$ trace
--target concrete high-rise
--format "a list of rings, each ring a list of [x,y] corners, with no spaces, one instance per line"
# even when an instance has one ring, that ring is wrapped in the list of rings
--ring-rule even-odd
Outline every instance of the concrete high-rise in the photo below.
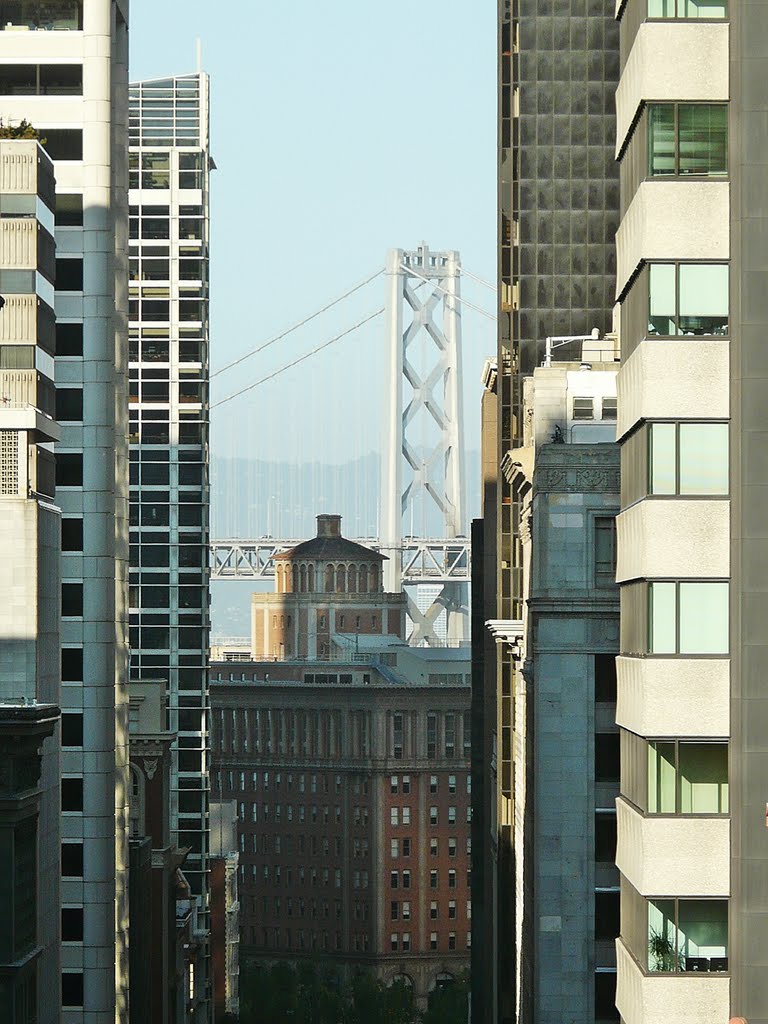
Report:
[[[131,681],[166,679],[169,729],[179,737],[172,750],[170,807],[172,843],[188,851],[183,872],[199,904],[195,918],[204,931],[196,941],[208,945],[208,678],[209,616],[208,341],[209,181],[210,177],[208,75],[199,73],[136,83],[130,86],[130,498],[131,530],[130,585]],[[195,972],[196,998],[210,999],[210,978]]]
[[[521,621],[524,595],[519,500],[499,468],[506,454],[523,443],[523,381],[543,359],[545,337],[610,332],[615,280],[614,236],[619,216],[619,178],[614,151],[615,129],[614,100],[619,64],[618,26],[609,0],[498,0],[498,232],[499,322],[497,357],[488,376],[483,404],[483,520],[473,529],[473,890],[474,918],[472,1009],[474,1024],[505,1024],[525,1012],[510,963],[515,954],[515,903],[523,898],[515,889],[513,744],[515,672],[513,659],[484,627],[485,620]]]
[[[0,316],[0,587],[4,598],[0,603],[0,872],[4,878],[0,896],[2,1001],[8,1019],[22,1023],[58,1024],[59,1018],[60,952],[59,886],[59,802],[66,809],[80,803],[83,782],[76,777],[59,778],[60,624],[59,620],[61,516],[55,502],[53,443],[60,435],[52,416],[54,408],[54,165],[35,140],[1,140],[0,145],[0,286],[4,302]],[[63,919],[65,937],[77,923],[68,913]]]
[[[27,3],[4,5],[0,22],[0,118],[11,124],[27,119],[36,127],[54,164],[56,180],[56,415],[62,435],[56,447],[56,501],[62,512],[61,600],[61,767],[72,800],[61,816],[62,907],[72,930],[64,935],[62,949],[62,1023],[127,1019],[127,558],[128,551],[126,370],[127,366],[127,0],[31,0]]]
[[[618,723],[621,729],[622,781],[618,810],[618,853],[622,892],[617,1001],[624,1024],[644,1024],[671,1019],[702,1024],[737,1017],[758,1024],[768,1022],[768,914],[765,769],[768,740],[766,593],[768,586],[765,440],[768,433],[766,262],[768,258],[767,142],[768,7],[748,0],[629,0],[616,6],[621,30],[621,75],[616,100],[622,219],[617,236],[617,293],[622,313],[618,432],[622,462],[622,511],[618,520],[618,580],[621,586],[621,655],[618,660]]]

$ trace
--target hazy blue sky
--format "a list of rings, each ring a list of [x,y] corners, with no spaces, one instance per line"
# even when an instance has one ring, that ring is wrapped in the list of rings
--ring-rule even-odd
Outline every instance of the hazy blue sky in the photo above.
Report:
[[[212,77],[211,138],[217,167],[212,186],[212,365],[214,369],[320,306],[382,265],[388,247],[413,247],[423,238],[434,248],[457,248],[466,267],[487,279],[495,279],[495,5],[492,0],[328,0],[321,4],[307,0],[228,0],[131,0],[131,80],[195,71],[195,38],[203,39],[203,67]],[[299,459],[321,457],[334,462],[380,447],[383,323],[380,319],[322,355],[214,414],[213,446],[221,453]],[[214,400],[297,357],[384,303],[381,278],[336,310],[215,382]],[[468,446],[477,447],[482,358],[495,348],[493,323],[467,311],[464,320],[465,419]],[[466,282],[465,296],[493,311],[493,293]]]

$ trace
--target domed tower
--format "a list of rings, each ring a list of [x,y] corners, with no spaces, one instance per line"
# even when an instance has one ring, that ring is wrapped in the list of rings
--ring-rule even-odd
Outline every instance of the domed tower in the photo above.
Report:
[[[406,595],[384,593],[382,566],[386,556],[341,536],[341,515],[322,514],[317,516],[317,536],[275,557],[275,594],[254,594],[252,600],[252,654],[255,659],[334,658],[359,648],[359,637],[384,636],[404,637]]]

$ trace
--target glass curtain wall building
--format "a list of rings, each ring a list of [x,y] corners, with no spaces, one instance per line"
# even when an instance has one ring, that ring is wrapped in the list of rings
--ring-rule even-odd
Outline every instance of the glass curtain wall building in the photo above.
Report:
[[[162,679],[167,682],[168,728],[180,737],[173,755],[171,790],[171,829],[173,842],[189,851],[183,870],[200,903],[203,921],[207,922],[208,795],[209,499],[208,460],[208,208],[210,159],[208,150],[209,80],[204,72],[145,82],[130,85],[130,525],[130,597],[131,679]]]

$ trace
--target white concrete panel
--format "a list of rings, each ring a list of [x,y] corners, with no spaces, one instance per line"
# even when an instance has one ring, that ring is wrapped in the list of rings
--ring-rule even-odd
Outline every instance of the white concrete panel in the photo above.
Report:
[[[729,537],[730,504],[728,500],[686,499],[677,497],[668,499],[658,498],[641,501],[621,512],[617,518],[618,548],[617,583],[640,578],[722,578],[730,576]]]
[[[725,419],[729,417],[729,342],[725,340],[690,340],[685,338],[666,340],[651,338],[642,341],[621,367],[617,379],[618,402],[617,439],[621,438],[643,419],[666,418],[700,418]]]
[[[729,704],[730,684],[730,667],[728,659],[662,658],[641,658],[617,657],[617,703],[616,720],[620,726],[642,736],[727,737],[730,730]]]
[[[730,187],[727,181],[676,181],[655,180],[642,182],[620,224],[616,237],[617,253],[617,296],[621,295],[630,279],[642,262],[656,259],[699,260],[728,260],[730,255],[729,202]]]
[[[619,869],[641,895],[650,897],[675,895],[681,897],[728,897],[730,889],[729,857],[730,819],[726,817],[702,817],[644,816],[620,796],[616,801],[618,838],[616,860]]]
[[[730,977],[722,974],[671,975],[645,975],[624,945],[622,939],[617,939],[617,986],[616,1005],[625,1024],[724,1024],[729,1018]]]
[[[728,23],[669,22],[646,22],[640,27],[629,55],[616,92],[617,130],[616,154],[620,152],[643,103],[651,101],[697,100],[726,101],[729,97],[728,73],[729,29]]]

